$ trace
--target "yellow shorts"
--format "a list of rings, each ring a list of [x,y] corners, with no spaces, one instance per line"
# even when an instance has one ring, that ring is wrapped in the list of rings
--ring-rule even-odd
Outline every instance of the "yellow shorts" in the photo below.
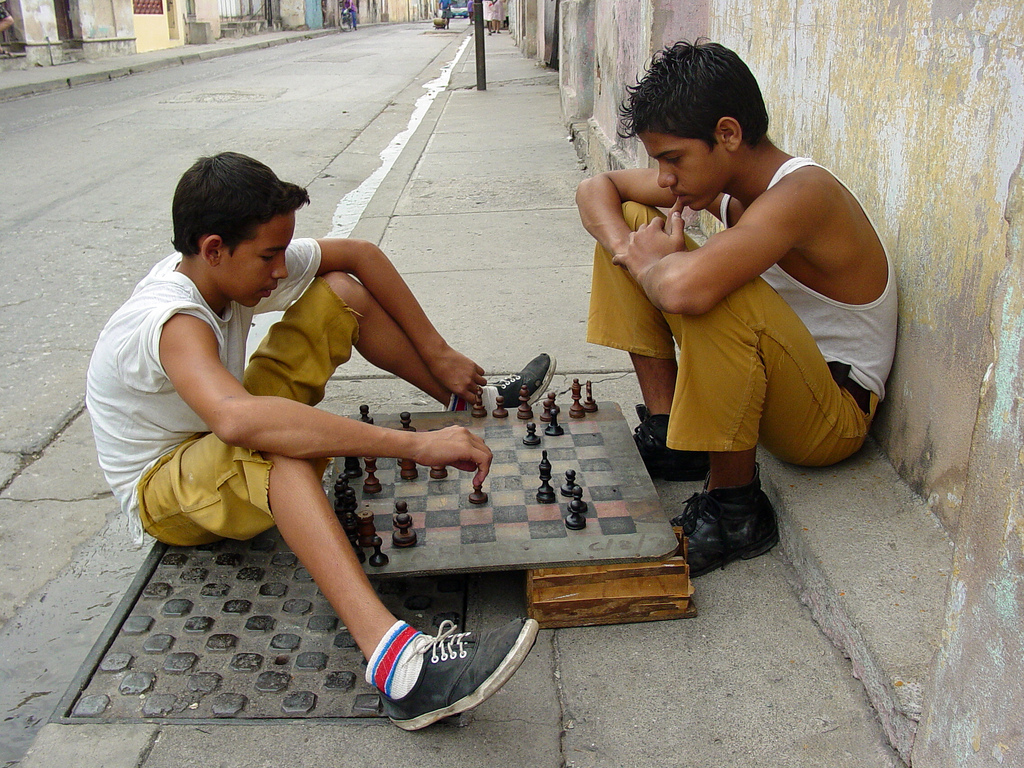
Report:
[[[195,546],[223,538],[248,539],[275,525],[268,497],[271,463],[258,451],[225,444],[210,432],[194,435],[160,458],[140,479],[137,489],[142,527],[159,541],[176,546]],[[282,397],[315,406],[323,397],[326,384],[336,368],[351,357],[352,348],[358,339],[358,316],[339,298],[324,280],[317,278],[272,328],[251,358],[242,383],[253,395]],[[329,460],[321,459],[321,474]]]
[[[814,340],[793,309],[760,277],[733,292],[707,313],[698,316],[672,315],[656,309],[627,271],[612,264],[611,254],[598,244],[595,255],[587,341],[647,357],[670,359],[679,359],[667,440],[670,449],[737,452],[755,447],[759,442],[780,459],[805,466],[824,466],[842,460],[861,448],[878,401],[872,393],[869,413],[865,414],[848,391],[836,383]],[[663,214],[656,209],[627,201],[622,208],[627,222],[633,230]]]

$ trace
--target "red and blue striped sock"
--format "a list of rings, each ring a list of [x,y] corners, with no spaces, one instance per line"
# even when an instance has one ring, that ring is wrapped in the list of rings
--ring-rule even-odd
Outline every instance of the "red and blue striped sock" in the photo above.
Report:
[[[416,647],[421,644],[413,644],[414,639],[424,635],[405,622],[397,621],[385,634],[368,661],[365,678],[368,683],[375,686],[390,699],[397,700],[408,694],[418,679],[423,660],[422,654],[416,652]]]
[[[451,412],[464,411],[469,409],[469,404],[460,396],[452,393],[447,411]]]

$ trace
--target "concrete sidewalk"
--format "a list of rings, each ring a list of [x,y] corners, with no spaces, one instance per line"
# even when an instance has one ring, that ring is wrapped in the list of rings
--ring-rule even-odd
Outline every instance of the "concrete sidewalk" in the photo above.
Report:
[[[927,664],[931,626],[950,552],[914,498],[896,489],[881,459],[869,450],[853,463],[828,471],[845,483],[825,501],[817,473],[767,462],[764,471],[783,518],[784,545],[755,560],[731,565],[696,581],[697,619],[543,631],[532,656],[507,686],[476,711],[469,727],[441,724],[410,735],[382,721],[255,722],[244,725],[45,725],[21,765],[32,768],[234,766],[342,765],[573,766],[841,767],[876,768],[902,765],[891,745],[894,718],[914,719],[914,664]],[[541,348],[558,357],[560,391],[574,375],[592,379],[599,398],[618,401],[629,415],[640,394],[624,354],[586,345],[584,335],[592,244],[580,225],[573,201],[574,187],[585,174],[560,119],[557,74],[523,57],[505,34],[486,38],[488,90],[477,92],[472,43],[456,66],[450,87],[437,99],[371,202],[354,234],[381,243],[451,342],[494,371],[511,371]],[[357,362],[341,370],[324,406],[347,413],[353,402],[369,402],[374,409],[417,402],[403,383],[369,378],[366,365]],[[474,626],[490,626],[524,611],[521,573],[475,576],[468,616]],[[659,484],[665,511],[674,515],[694,484]],[[829,634],[854,657],[854,664],[822,633],[804,602],[825,622],[837,615]],[[879,552],[869,533],[882,525],[894,554]],[[68,82],[87,73],[84,64],[59,67]],[[850,649],[848,620],[867,649]],[[869,676],[883,689],[872,694],[854,675]],[[868,488],[853,502],[841,493],[855,485]],[[0,99],[11,92],[7,72],[0,80]],[[890,711],[877,702],[892,693]],[[450,56],[462,39],[453,33]]]

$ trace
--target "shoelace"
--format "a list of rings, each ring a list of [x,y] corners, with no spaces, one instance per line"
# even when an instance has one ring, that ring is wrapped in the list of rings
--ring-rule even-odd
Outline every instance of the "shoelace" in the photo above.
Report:
[[[698,520],[702,518],[710,522],[721,517],[722,508],[719,502],[707,492],[696,492],[684,502],[684,509],[681,516],[683,532],[689,535],[696,529]]]
[[[456,633],[457,626],[450,620],[445,619],[439,626],[438,634],[432,637],[424,635],[420,636],[421,645],[416,651],[425,655],[428,650],[432,651],[430,661],[435,664],[441,661],[447,661],[459,658],[465,658],[469,655],[463,645],[464,639],[469,636],[469,632]]]

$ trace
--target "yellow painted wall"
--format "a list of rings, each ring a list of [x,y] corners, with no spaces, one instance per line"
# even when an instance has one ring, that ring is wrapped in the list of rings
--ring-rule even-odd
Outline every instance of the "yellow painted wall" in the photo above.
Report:
[[[139,53],[170,48],[184,45],[183,20],[177,19],[177,39],[171,39],[166,13],[167,5],[164,0],[164,14],[133,14],[134,25],[136,36],[136,48]]]

